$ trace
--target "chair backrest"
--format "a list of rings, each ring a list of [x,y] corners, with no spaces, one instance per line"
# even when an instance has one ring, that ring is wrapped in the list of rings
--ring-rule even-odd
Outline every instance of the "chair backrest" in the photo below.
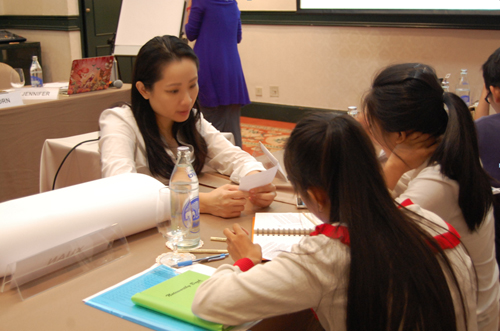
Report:
[[[11,73],[16,71],[9,65],[5,63],[0,62],[0,89],[8,89],[12,88],[11,83],[10,85],[11,79]]]

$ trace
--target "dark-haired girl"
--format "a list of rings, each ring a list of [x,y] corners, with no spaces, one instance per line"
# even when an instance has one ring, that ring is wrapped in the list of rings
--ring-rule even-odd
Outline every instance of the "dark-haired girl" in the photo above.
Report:
[[[221,173],[229,176],[232,181],[237,183],[243,177],[265,169],[261,163],[239,148],[234,146],[197,111],[198,81],[198,60],[194,52],[185,42],[174,36],[165,36],[152,38],[140,49],[134,65],[132,88],[131,105],[104,110],[100,118],[101,138],[99,142],[103,177],[133,172],[145,173],[167,183],[175,164],[177,146],[188,145],[193,147],[194,155],[193,166],[196,172],[200,173],[205,165]],[[238,191],[238,186],[227,184],[208,193],[200,193],[200,212],[225,217],[234,217],[239,216],[245,205],[247,197],[255,206],[265,207],[270,205],[276,195],[276,187],[272,184],[253,189],[249,192]]]
[[[313,213],[324,222],[309,236],[293,247],[291,253],[283,252],[270,262],[263,264],[260,246],[252,243],[245,231],[236,223],[231,230],[225,228],[229,251],[236,264],[219,266],[214,274],[199,287],[192,308],[195,314],[210,321],[232,325],[312,308],[326,330],[372,331],[439,330],[477,330],[475,309],[476,305],[475,280],[471,262],[459,240],[456,231],[436,215],[421,208],[409,200],[396,204],[385,186],[383,175],[372,144],[359,123],[347,116],[336,117],[332,114],[317,114],[301,120],[291,134],[285,150],[285,166],[291,183]]]
[[[477,317],[479,330],[498,330],[498,324],[500,291],[498,266],[495,259],[494,226],[492,211],[492,193],[488,177],[480,163],[476,134],[473,120],[465,103],[453,93],[444,92],[433,69],[427,65],[416,63],[409,63],[389,66],[378,74],[364,101],[364,116],[373,139],[382,147],[388,159],[384,166],[385,178],[389,189],[393,190],[393,196],[402,199],[409,199],[423,208],[433,212],[451,224],[459,233],[462,241],[473,261],[478,278],[478,294]],[[420,147],[411,147],[411,136],[414,132],[429,136],[429,144],[435,143],[435,150],[425,162],[419,158]]]

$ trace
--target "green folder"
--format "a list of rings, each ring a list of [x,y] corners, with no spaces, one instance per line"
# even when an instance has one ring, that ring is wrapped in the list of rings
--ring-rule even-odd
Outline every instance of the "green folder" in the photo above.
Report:
[[[197,289],[202,282],[209,278],[209,276],[191,271],[186,271],[146,290],[133,295],[131,299],[136,304],[156,311],[195,325],[211,330],[224,330],[223,325],[210,322],[202,319],[196,316],[192,313],[191,306]]]

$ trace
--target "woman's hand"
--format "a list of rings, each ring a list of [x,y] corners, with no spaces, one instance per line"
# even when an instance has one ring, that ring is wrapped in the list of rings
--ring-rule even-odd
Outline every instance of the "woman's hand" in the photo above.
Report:
[[[274,200],[277,194],[276,191],[276,186],[271,183],[266,185],[254,188],[249,191],[250,196],[249,197],[250,202],[254,205],[261,208],[269,206]],[[259,172],[260,171],[253,171],[246,175],[248,176]]]
[[[250,195],[249,199],[252,204],[258,207],[268,207],[274,200],[277,194],[276,191],[276,186],[271,183],[260,187],[254,188],[249,191]]]
[[[435,137],[432,137],[428,134],[424,134],[420,132],[414,132],[407,135],[404,141],[396,145],[391,154],[388,161],[392,158],[398,159],[400,162],[404,163],[406,171],[405,172],[419,167],[421,165],[433,154],[437,147],[437,141]]]
[[[393,190],[399,180],[404,173],[420,166],[433,154],[437,147],[437,141],[435,137],[432,137],[428,134],[424,134],[420,132],[414,132],[407,135],[403,141],[399,143],[397,143],[384,166],[384,172],[387,185],[389,189]]]
[[[223,233],[227,238],[227,245],[228,251],[231,257],[235,261],[244,258],[249,258],[255,265],[262,262],[262,255],[261,246],[257,244],[253,244],[248,236],[248,232],[238,224],[236,222],[233,226],[233,232],[228,228],[224,229]]]
[[[225,218],[229,218],[238,217],[245,208],[246,199],[251,195],[247,192],[240,191],[236,185],[226,184],[208,193],[200,193],[200,213],[207,213]]]

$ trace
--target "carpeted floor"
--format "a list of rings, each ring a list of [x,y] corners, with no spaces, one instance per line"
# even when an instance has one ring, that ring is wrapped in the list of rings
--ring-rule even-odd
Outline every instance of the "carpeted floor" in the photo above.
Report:
[[[262,142],[271,153],[283,149],[287,139],[295,126],[295,123],[291,123],[269,120],[265,120],[247,117],[241,117],[241,129],[243,145],[243,149],[254,156],[260,150],[259,145],[259,141]]]

